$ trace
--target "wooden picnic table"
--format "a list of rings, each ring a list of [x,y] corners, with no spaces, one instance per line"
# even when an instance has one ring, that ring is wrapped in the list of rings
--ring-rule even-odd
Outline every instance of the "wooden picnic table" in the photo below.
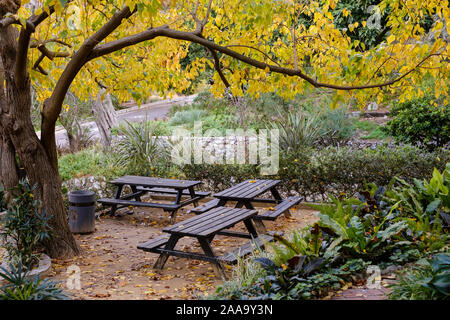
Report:
[[[230,263],[236,263],[239,256],[246,255],[252,251],[254,244],[262,248],[265,241],[269,241],[273,238],[268,235],[258,235],[258,234],[251,218],[256,215],[258,211],[249,209],[222,207],[216,207],[206,213],[196,216],[163,229],[166,234],[138,245],[138,249],[150,252],[159,253],[160,255],[154,266],[155,268],[162,269],[170,255],[186,258],[208,261],[214,264],[215,270],[224,277],[223,262]],[[223,235],[253,239],[253,241],[236,250],[228,253],[223,256],[217,256],[214,252],[211,246],[211,242],[216,235]],[[193,237],[197,239],[204,253],[187,252],[174,249],[181,237]],[[248,232],[241,232],[226,230],[241,222],[243,222]]]
[[[281,182],[280,180],[253,180],[249,179],[213,195],[215,199],[205,204],[191,210],[191,212],[198,213],[203,213],[217,206],[225,206],[228,201],[236,201],[235,208],[240,208],[245,206],[248,209],[254,209],[253,203],[257,202],[264,203],[271,203],[275,204],[275,207],[271,207],[266,211],[254,217],[256,227],[260,233],[265,233],[266,229],[262,220],[275,220],[279,215],[283,214],[287,217],[291,216],[289,209],[290,208],[300,202],[303,198],[294,196],[283,199],[276,188]],[[257,198],[267,192],[271,192],[272,198]]]
[[[171,223],[175,222],[177,209],[192,203],[196,206],[198,200],[210,194],[210,192],[205,192],[195,191],[194,187],[202,183],[201,181],[179,180],[153,177],[131,176],[124,176],[113,180],[109,182],[117,186],[114,198],[103,198],[98,200],[99,203],[111,206],[110,215],[115,215],[116,209],[131,206],[160,208],[171,213]],[[175,200],[171,203],[167,203],[145,202],[141,200],[141,196],[149,192],[172,195],[175,195]],[[131,188],[132,192],[128,194],[122,195],[123,189],[127,185]],[[187,200],[182,201],[182,196],[188,196]]]

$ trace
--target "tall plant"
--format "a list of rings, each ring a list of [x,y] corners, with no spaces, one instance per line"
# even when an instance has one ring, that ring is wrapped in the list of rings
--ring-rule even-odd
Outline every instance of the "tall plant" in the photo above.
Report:
[[[120,126],[118,130],[119,140],[115,146],[116,156],[116,164],[128,171],[126,172],[144,175],[148,175],[157,172],[158,166],[165,161],[162,160],[168,155],[166,151],[158,139],[158,136],[155,131],[155,126],[152,122],[148,121],[132,124],[125,120],[126,124]]]
[[[323,129],[321,124],[317,115],[310,115],[302,111],[297,112],[290,112],[285,116],[280,115],[280,118],[276,122],[269,124],[269,127],[280,130],[280,146],[281,150],[288,152],[298,153],[305,148],[311,147],[319,141],[323,133]]]
[[[20,264],[26,269],[31,269],[39,260],[39,247],[43,240],[50,238],[50,229],[48,223],[49,217],[39,211],[40,202],[34,198],[34,194],[35,186],[31,187],[25,180],[21,180],[16,188],[15,197],[8,208],[0,235],[3,241],[2,245],[7,252],[8,259],[12,265],[17,266]]]

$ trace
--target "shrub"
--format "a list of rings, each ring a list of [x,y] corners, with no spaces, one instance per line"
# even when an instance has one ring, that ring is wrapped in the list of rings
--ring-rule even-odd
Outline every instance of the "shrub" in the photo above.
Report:
[[[396,178],[397,185],[394,185],[391,189],[386,192],[385,200],[390,203],[401,202],[402,216],[407,218],[407,222],[414,238],[413,241],[417,244],[417,248],[421,250],[428,250],[431,252],[442,249],[448,242],[449,238],[448,234],[444,231],[449,229],[450,225],[450,196],[449,192],[450,186],[450,163],[447,163],[446,170],[441,174],[438,170],[434,169],[432,177],[429,182],[413,178],[414,184],[410,184],[401,179]]]
[[[39,205],[39,201],[35,199],[33,193],[36,187],[31,187],[26,181],[21,180],[15,191],[17,195],[11,203],[3,222],[3,227],[0,233],[3,241],[3,246],[7,252],[8,260],[15,266],[22,264],[25,268],[30,269],[39,261],[39,256],[38,249],[43,240],[50,238],[50,232],[48,224],[49,217],[38,211]]]
[[[109,153],[97,148],[90,148],[92,149],[87,149],[71,154],[65,154],[59,158],[58,163],[59,172],[62,180],[66,181],[76,177],[91,175],[104,176],[108,178],[112,178],[119,175],[122,175],[124,172],[121,168],[114,166],[113,157]]]
[[[414,147],[406,146],[391,148],[384,146],[380,146],[375,149],[367,149],[355,150],[349,147],[333,148],[326,148],[319,150],[305,150],[301,155],[287,154],[280,155],[280,172],[274,177],[283,181],[282,186],[286,192],[295,191],[309,200],[326,200],[329,194],[338,197],[342,191],[351,194],[363,189],[366,183],[374,183],[378,185],[387,185],[393,177],[397,176],[411,183],[413,178],[430,177],[434,167],[442,170],[449,158],[449,151],[441,150],[433,152],[427,152]]]
[[[348,111],[346,108],[332,109],[327,108],[322,111],[319,118],[321,123],[321,139],[322,137],[321,145],[331,145],[336,146],[341,145],[348,141],[352,136],[354,132],[353,120],[348,116]]]
[[[184,110],[178,111],[173,115],[169,121],[169,124],[172,126],[182,125],[187,127],[188,128],[192,128],[195,122],[200,120],[208,114],[205,110],[197,109],[186,109],[188,110]]]
[[[9,271],[3,268],[0,268],[0,277],[7,281],[8,283],[0,288],[0,300],[64,300],[68,298],[61,288],[58,287],[56,282],[48,279],[41,280],[37,274],[32,280],[28,271],[23,272],[22,265],[20,264],[16,267],[12,264]]]
[[[412,100],[402,103],[395,104],[391,112],[393,119],[386,124],[385,131],[400,142],[408,143],[432,150],[444,146],[450,142],[450,104],[436,106],[432,104],[432,98],[428,96],[421,98]]]
[[[338,197],[342,191],[351,194],[363,189],[366,183],[374,183],[378,185],[388,185],[393,176],[397,176],[412,184],[414,178],[431,177],[434,168],[442,170],[449,158],[449,152],[445,150],[438,150],[431,152],[425,151],[416,147],[406,146],[391,148],[383,145],[375,149],[369,149],[355,150],[348,147],[316,149],[304,149],[300,154],[280,153],[279,174],[272,176],[260,176],[258,165],[200,164],[184,165],[181,170],[187,179],[206,181],[213,190],[218,191],[247,179],[281,179],[280,189],[286,193],[298,193],[308,201],[327,200],[329,194]]]
[[[450,253],[439,253],[441,254],[436,254],[430,259],[418,261],[416,265],[403,271],[398,281],[390,286],[391,292],[389,295],[389,299],[404,300],[450,300]]]
[[[149,176],[156,175],[165,169],[168,155],[165,148],[161,144],[155,132],[155,126],[152,122],[146,121],[132,124],[126,121],[126,124],[119,127],[118,134],[120,137],[118,141],[114,146],[114,164],[129,174],[145,175]]]
[[[323,128],[317,116],[308,114],[304,112],[298,112],[296,113],[290,112],[284,117],[280,116],[279,120],[271,123],[270,127],[279,130],[280,136],[280,149],[286,152],[289,152],[297,154],[301,153],[303,149],[313,146],[319,142],[323,134]]]
[[[215,192],[228,188],[239,182],[243,181],[247,179],[256,178],[258,175],[257,166],[253,165],[209,164],[187,164],[180,167],[184,177],[193,180],[201,180],[206,188]]]

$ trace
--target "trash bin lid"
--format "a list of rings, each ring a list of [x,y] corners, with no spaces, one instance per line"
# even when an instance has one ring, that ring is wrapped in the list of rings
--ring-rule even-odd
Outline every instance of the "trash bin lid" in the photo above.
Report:
[[[91,203],[95,202],[95,194],[93,191],[81,190],[77,190],[69,192],[69,202],[72,203]]]

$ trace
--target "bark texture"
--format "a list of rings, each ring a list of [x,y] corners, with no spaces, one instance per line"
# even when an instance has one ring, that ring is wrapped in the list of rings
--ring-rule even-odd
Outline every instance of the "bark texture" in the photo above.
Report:
[[[10,144],[6,141],[6,149],[3,147],[5,139],[2,139],[2,151],[6,150],[7,164],[11,162],[11,156],[12,148],[16,151],[32,185],[37,185],[36,196],[42,201],[40,210],[51,217],[49,222],[52,229],[52,239],[44,243],[47,253],[52,257],[69,257],[79,253],[79,249],[68,226],[66,213],[61,191],[61,181],[57,168],[57,162],[50,158],[47,151],[36,135],[30,118],[31,100],[31,85],[29,76],[26,69],[26,63],[19,63],[15,60],[21,56],[18,52],[20,45],[18,30],[14,27],[8,26],[0,31],[0,56],[3,67],[3,73],[5,84],[2,107],[0,111],[0,125],[3,131],[3,137],[9,137]],[[23,65],[26,70],[16,70]],[[2,152],[2,169],[4,165]]]
[[[103,88],[99,93],[97,99],[93,105],[93,111],[95,115],[97,125],[100,135],[103,146],[107,147],[111,145],[111,129],[118,125],[117,114],[114,108],[110,94],[108,93],[105,94],[105,90]]]

